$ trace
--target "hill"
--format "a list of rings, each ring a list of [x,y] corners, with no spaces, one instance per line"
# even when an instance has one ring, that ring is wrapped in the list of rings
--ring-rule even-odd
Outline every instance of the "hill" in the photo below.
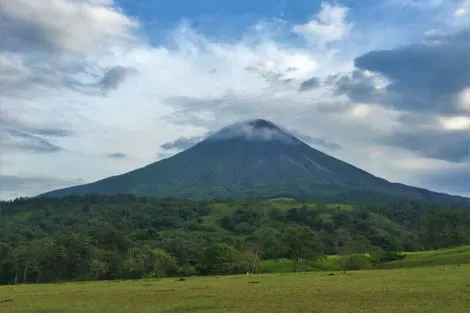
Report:
[[[127,279],[160,276],[217,275],[253,271],[253,264],[258,264],[256,271],[271,272],[301,270],[337,270],[341,265],[343,255],[372,253],[375,267],[396,259],[395,251],[417,251],[451,247],[470,244],[470,209],[456,209],[451,206],[421,204],[414,202],[383,206],[358,206],[339,204],[314,203],[289,199],[218,201],[197,201],[116,195],[112,196],[71,196],[60,198],[38,198],[0,202],[0,284],[78,280],[115,279]],[[467,249],[455,254],[444,254],[429,258],[419,251],[390,266],[414,266],[422,264],[445,264],[469,261]],[[352,261],[368,262],[363,256]],[[381,250],[392,254],[381,257]],[[323,263],[321,255],[329,255]]]
[[[461,247],[443,249],[412,252],[407,253],[404,259],[391,262],[380,265],[380,268],[384,269],[403,268],[410,268],[443,265],[451,265],[470,264],[470,246],[459,246]]]
[[[175,197],[193,199],[203,199],[224,198],[228,199],[288,197],[333,202],[366,202],[403,199],[422,200],[439,202],[446,201],[463,201],[465,199],[389,182],[314,149],[285,130],[269,121],[258,119],[228,126],[211,135],[198,144],[174,156],[124,174],[108,178],[89,184],[49,192],[42,196],[62,197],[68,195],[107,194],[131,194],[141,196]]]

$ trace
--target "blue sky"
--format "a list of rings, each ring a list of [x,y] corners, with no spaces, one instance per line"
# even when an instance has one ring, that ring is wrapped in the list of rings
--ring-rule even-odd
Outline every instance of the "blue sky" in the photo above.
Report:
[[[234,1],[204,0],[197,1],[187,0],[176,0],[172,1],[162,0],[150,1],[119,0],[115,2],[127,13],[138,18],[145,26],[147,34],[155,34],[150,36],[150,40],[156,42],[165,36],[167,30],[177,27],[182,20],[188,21],[199,32],[209,37],[225,38],[229,40],[234,40],[242,36],[255,24],[262,20],[281,19],[288,23],[299,24],[308,22],[314,13],[321,9],[322,1],[314,0],[268,0]],[[331,1],[332,4],[337,4],[350,8],[349,16],[359,28],[371,28],[376,27],[398,29],[396,28],[407,29],[400,37],[412,38],[421,35],[423,31],[434,26],[438,27],[442,26],[444,18],[443,5],[444,1],[426,0],[388,0],[382,1],[344,0],[342,1]],[[450,10],[457,5],[459,1],[446,0],[447,5],[444,10]],[[401,41],[404,39],[390,37],[388,41]]]
[[[202,0],[144,1],[118,0],[41,0],[29,1],[8,0],[0,2],[0,31],[6,35],[0,43],[0,152],[0,199],[33,195],[53,189],[92,181],[131,170],[172,155],[202,139],[207,133],[234,122],[251,118],[266,118],[298,134],[313,147],[389,180],[456,194],[470,195],[470,81],[469,76],[470,0],[294,1],[279,0],[231,1]]]

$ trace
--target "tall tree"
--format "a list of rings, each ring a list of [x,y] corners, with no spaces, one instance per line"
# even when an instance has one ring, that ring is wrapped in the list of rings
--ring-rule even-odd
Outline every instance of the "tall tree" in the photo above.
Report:
[[[289,257],[294,263],[294,270],[297,271],[298,267],[299,261],[303,259],[308,259],[312,260],[320,258],[323,254],[324,249],[324,245],[318,234],[312,231],[309,227],[303,226],[293,226],[286,229],[283,234],[283,240],[287,247],[287,252]]]

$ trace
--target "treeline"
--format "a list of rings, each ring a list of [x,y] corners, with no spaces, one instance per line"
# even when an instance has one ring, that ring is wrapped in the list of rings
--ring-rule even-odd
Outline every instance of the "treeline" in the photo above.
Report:
[[[312,260],[321,258],[327,254],[355,255],[345,258],[344,266],[353,269],[360,266],[360,253],[369,252],[375,264],[400,258],[396,251],[412,251],[470,244],[470,211],[460,208],[412,203],[391,204],[387,206],[355,208],[296,202],[270,207],[270,201],[202,201],[196,202],[172,199],[159,199],[120,195],[116,196],[75,196],[58,199],[39,198],[0,202],[0,284],[52,282],[78,280],[133,279],[147,277],[235,274],[256,271],[260,260],[288,258],[298,264],[302,259]]]

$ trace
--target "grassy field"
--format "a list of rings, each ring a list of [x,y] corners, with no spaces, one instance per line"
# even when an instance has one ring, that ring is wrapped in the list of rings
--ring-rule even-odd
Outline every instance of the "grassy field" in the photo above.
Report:
[[[410,269],[376,270],[350,272],[346,274],[319,272],[288,274],[244,275],[238,276],[189,278],[183,281],[173,278],[156,280],[74,283],[39,285],[5,286],[0,287],[0,299],[14,299],[14,302],[0,303],[0,312],[31,313],[109,313],[124,312],[128,313],[227,312],[239,313],[279,312],[354,313],[358,312],[403,313],[421,312],[426,313],[467,313],[470,306],[470,265],[453,265]]]
[[[470,264],[470,246],[463,246],[461,247],[444,249],[424,251],[420,252],[412,252],[406,253],[406,257],[402,260],[392,262],[383,264],[379,267],[386,269],[385,268],[391,269],[394,268],[410,268],[430,266],[441,265]]]
[[[378,268],[383,269],[408,268],[425,267],[443,265],[459,265],[470,264],[470,246],[461,246],[461,247],[415,252],[404,252],[405,258],[401,260],[391,262],[378,265]],[[343,261],[342,257],[337,255],[331,255],[322,259],[314,261],[305,261],[299,265],[299,271],[337,271],[341,270]],[[259,265],[259,271],[265,273],[286,273],[293,272],[295,267],[292,261],[287,259],[280,259],[276,260],[262,260]]]

